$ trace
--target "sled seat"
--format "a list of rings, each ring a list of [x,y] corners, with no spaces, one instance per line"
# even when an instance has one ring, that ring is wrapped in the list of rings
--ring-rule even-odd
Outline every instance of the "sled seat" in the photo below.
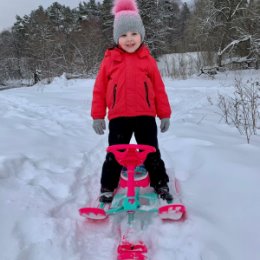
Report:
[[[150,181],[148,173],[143,164],[135,168],[134,181],[134,186],[137,187],[148,187],[150,183]],[[128,179],[127,170],[124,166],[121,172],[120,181],[119,183],[120,187],[125,188],[127,187],[127,183]]]

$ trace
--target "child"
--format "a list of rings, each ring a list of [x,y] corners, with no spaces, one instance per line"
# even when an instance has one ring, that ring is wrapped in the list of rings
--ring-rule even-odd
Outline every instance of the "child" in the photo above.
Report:
[[[105,56],[103,60],[94,86],[91,115],[93,119],[93,127],[96,133],[100,135],[103,134],[106,127],[105,122],[106,110],[108,110],[109,128],[109,132],[108,141],[109,145],[122,144],[128,144],[133,134],[138,144],[153,145],[156,149],[156,153],[150,153],[144,163],[145,167],[149,173],[150,180],[150,184],[161,198],[170,201],[173,199],[167,184],[169,180],[164,163],[161,157],[158,145],[157,134],[157,128],[155,117],[157,116],[161,119],[160,132],[165,132],[169,129],[171,110],[164,85],[157,67],[156,62],[143,42],[145,34],[145,30],[135,0],[115,0],[113,9],[113,13],[115,17],[113,27],[113,37],[117,46],[106,51]],[[102,168],[100,201],[107,203],[111,202],[113,198],[113,191],[118,185],[122,166],[119,165],[112,153],[107,153],[105,161]]]

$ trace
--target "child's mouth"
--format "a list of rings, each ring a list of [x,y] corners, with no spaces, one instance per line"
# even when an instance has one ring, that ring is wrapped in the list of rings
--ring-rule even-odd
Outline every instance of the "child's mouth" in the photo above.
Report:
[[[130,44],[125,45],[129,48],[131,48],[135,46],[135,44],[133,43],[131,44]]]

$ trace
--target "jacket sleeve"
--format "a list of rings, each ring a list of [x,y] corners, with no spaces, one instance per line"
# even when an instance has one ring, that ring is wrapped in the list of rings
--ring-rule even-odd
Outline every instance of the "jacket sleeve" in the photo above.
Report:
[[[151,74],[151,78],[153,85],[155,96],[155,103],[157,115],[160,119],[165,118],[170,118],[171,114],[171,109],[167,94],[165,88],[163,81],[161,76],[156,62],[154,58],[152,56],[151,58],[152,62],[151,60],[153,66],[151,66],[152,69]]]
[[[96,78],[93,90],[93,94],[91,110],[91,115],[93,119],[104,119],[106,115],[106,91],[108,80],[107,72],[105,64],[106,64],[105,59],[106,59],[105,57],[101,63],[100,68],[98,72],[97,78]]]

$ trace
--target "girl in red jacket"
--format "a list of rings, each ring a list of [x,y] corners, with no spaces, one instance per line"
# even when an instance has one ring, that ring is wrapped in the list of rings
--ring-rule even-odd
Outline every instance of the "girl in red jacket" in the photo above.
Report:
[[[158,145],[157,132],[157,127],[155,117],[158,116],[161,120],[160,128],[162,133],[168,130],[170,123],[169,119],[171,114],[171,110],[163,82],[154,59],[150,54],[148,49],[143,43],[145,31],[135,0],[115,0],[113,10],[115,17],[113,27],[113,37],[117,46],[106,51],[105,56],[101,64],[99,72],[94,86],[91,115],[93,119],[93,127],[96,133],[100,135],[103,134],[106,127],[104,118],[107,114],[109,121],[109,130],[108,141],[109,145],[122,144],[128,144],[133,134],[138,144],[144,144],[156,147],[156,152],[148,155],[144,164],[149,174],[150,180],[150,184],[160,196],[163,199],[169,201],[173,199],[167,184],[169,180],[164,163],[161,157]],[[117,188],[122,167],[117,162],[113,154],[108,153],[102,168],[101,189],[100,201],[108,203],[112,201],[114,188]]]

